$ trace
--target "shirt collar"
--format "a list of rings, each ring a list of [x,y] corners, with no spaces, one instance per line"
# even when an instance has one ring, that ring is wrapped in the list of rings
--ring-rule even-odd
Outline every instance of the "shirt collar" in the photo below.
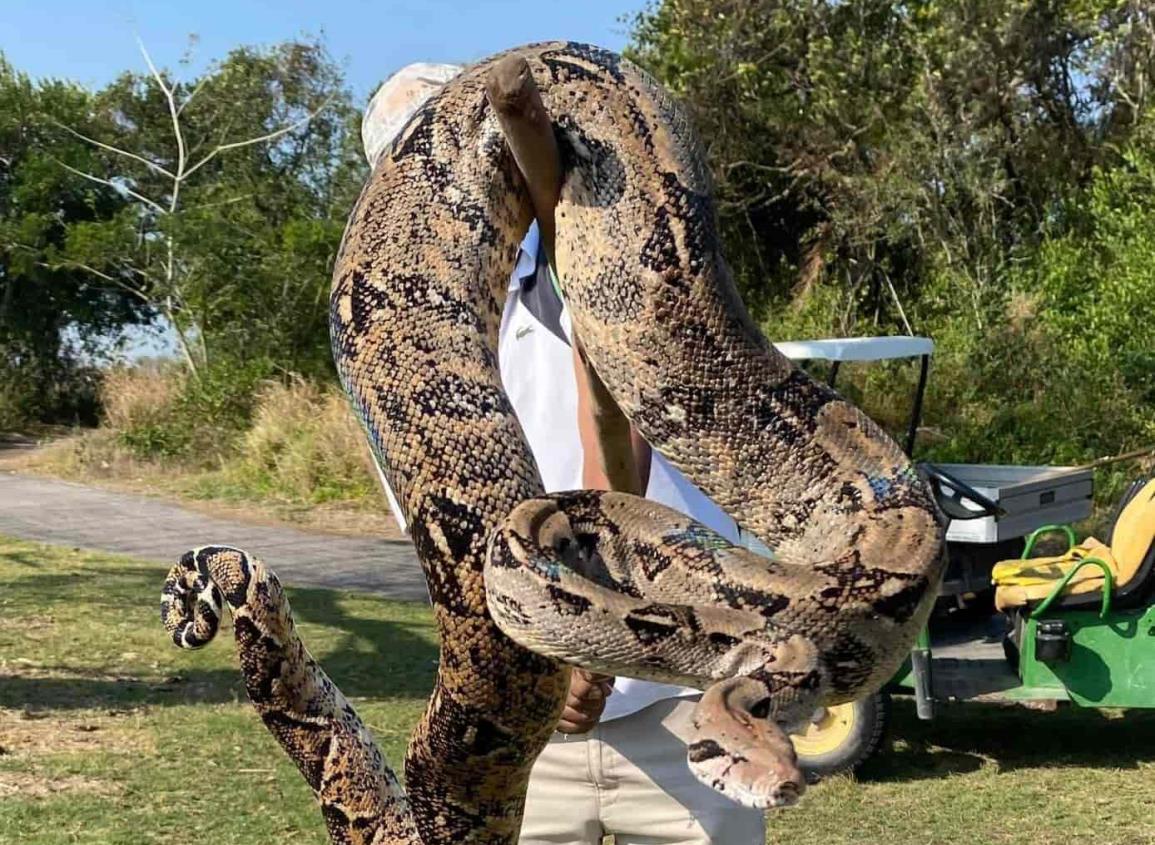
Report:
[[[537,269],[537,254],[539,249],[540,237],[537,222],[533,221],[530,226],[520,246],[515,267],[510,279],[509,290],[515,290],[521,287],[523,280],[534,277]]]

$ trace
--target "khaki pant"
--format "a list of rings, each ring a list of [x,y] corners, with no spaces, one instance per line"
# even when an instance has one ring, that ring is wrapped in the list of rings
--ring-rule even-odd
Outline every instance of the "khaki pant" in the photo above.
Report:
[[[764,817],[761,812],[744,808],[698,782],[688,770],[685,741],[695,700],[682,698],[662,700],[636,713],[600,724],[588,734],[568,737],[556,733],[535,764],[529,784],[525,814],[519,845],[599,845],[604,835],[613,834],[617,845],[765,845]]]

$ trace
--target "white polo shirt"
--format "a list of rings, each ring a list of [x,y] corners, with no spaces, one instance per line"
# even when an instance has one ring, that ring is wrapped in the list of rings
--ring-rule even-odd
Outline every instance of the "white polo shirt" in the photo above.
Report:
[[[570,342],[572,329],[568,312],[544,271],[544,258],[538,266],[539,234],[535,223],[525,237],[510,282],[500,330],[499,363],[502,380],[538,465],[547,493],[582,488],[583,451],[578,433],[576,379]],[[696,519],[736,543],[739,533],[733,521],[654,450],[646,496]],[[698,690],[618,677],[602,718],[607,720],[631,714],[661,699],[698,694]]]

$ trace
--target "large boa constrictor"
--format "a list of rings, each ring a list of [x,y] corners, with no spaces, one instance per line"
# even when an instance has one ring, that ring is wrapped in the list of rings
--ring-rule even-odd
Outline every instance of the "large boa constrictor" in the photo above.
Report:
[[[351,216],[335,272],[331,303],[333,348],[338,368],[409,524],[440,628],[442,650],[435,690],[406,754],[407,801],[357,716],[298,641],[278,582],[262,565],[238,550],[211,546],[187,554],[166,583],[162,614],[178,645],[197,646],[211,638],[223,601],[231,606],[248,692],[264,720],[317,792],[333,842],[513,844],[517,838],[529,770],[555,725],[569,679],[565,663],[705,688],[688,757],[697,776],[747,805],[792,803],[804,787],[784,727],[824,704],[850,700],[878,688],[899,665],[927,614],[942,572],[943,533],[931,496],[900,449],[868,417],[778,355],[747,316],[722,258],[704,157],[678,107],[651,78],[617,55],[581,44],[551,43],[522,48],[555,126],[565,172],[557,213],[556,262],[575,330],[611,395],[648,441],[775,553],[772,560],[755,556],[670,510],[623,494],[573,493],[544,497],[537,468],[500,381],[495,350],[507,279],[532,214],[530,200],[483,91],[491,58],[453,80],[414,116],[378,165]]]

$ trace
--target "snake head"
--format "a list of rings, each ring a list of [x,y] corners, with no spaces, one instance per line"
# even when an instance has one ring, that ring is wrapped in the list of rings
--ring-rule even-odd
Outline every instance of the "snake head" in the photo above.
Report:
[[[758,685],[746,678],[739,677],[719,682],[706,691],[693,714],[693,731],[688,747],[689,768],[700,781],[744,806],[761,809],[791,806],[798,802],[806,787],[806,779],[799,766],[793,745],[782,727],[758,712],[761,702],[755,700],[761,695]]]

